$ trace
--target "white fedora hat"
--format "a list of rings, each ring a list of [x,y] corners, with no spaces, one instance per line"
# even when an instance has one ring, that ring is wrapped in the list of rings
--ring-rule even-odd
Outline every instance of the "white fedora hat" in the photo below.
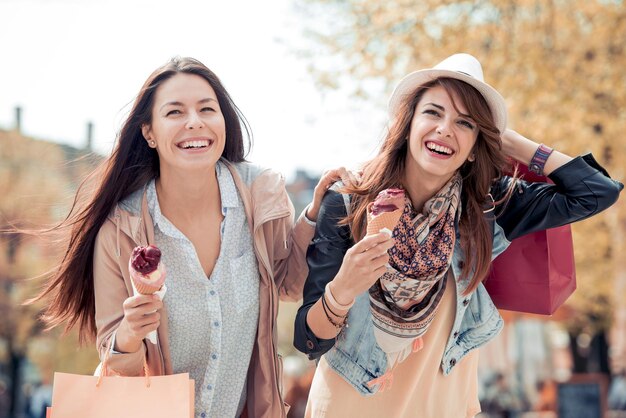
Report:
[[[458,53],[447,58],[431,69],[425,69],[413,72],[405,76],[395,88],[389,101],[389,113],[394,119],[404,98],[414,93],[417,87],[439,78],[446,77],[460,80],[472,86],[482,94],[489,106],[493,116],[496,127],[503,133],[507,125],[507,113],[505,100],[494,88],[484,82],[483,70],[480,63],[474,56],[464,53]]]

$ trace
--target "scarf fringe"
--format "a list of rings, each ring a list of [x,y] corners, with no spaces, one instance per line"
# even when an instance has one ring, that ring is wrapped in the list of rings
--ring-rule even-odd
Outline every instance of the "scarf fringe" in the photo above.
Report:
[[[403,352],[399,352],[394,362],[392,367],[382,375],[377,378],[373,379],[366,383],[366,386],[371,389],[374,385],[381,385],[377,391],[381,393],[388,389],[391,389],[393,382],[394,377],[393,373],[398,365],[408,358],[410,356],[406,355],[402,356],[405,350]],[[415,353],[423,349],[424,345],[423,338],[419,337],[414,339],[413,343],[410,345],[411,349],[411,353]]]

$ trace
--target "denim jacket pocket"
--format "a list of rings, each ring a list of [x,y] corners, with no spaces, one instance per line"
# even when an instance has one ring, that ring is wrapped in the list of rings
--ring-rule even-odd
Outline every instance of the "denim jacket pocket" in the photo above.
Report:
[[[348,327],[344,329],[338,338],[334,347],[325,356],[329,366],[363,395],[370,395],[376,392],[378,388],[367,386],[368,382],[384,374],[387,367],[387,360],[386,355],[378,345],[375,339],[369,304],[369,294],[366,292],[359,296],[350,311],[347,323]]]
[[[369,304],[369,294],[366,292],[357,297],[354,306],[350,309],[347,321],[347,327],[343,329],[337,340],[336,347],[341,350],[350,354],[352,358],[363,357],[360,362],[362,362],[370,357],[368,347],[375,341]]]
[[[499,332],[502,327],[502,320],[495,306],[489,297],[483,285],[481,283],[476,291],[472,294],[466,311],[462,321],[457,344],[464,347],[464,352],[474,349],[490,340]]]

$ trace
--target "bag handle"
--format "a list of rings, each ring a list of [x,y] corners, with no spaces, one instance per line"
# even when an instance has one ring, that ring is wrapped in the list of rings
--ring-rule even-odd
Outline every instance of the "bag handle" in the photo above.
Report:
[[[106,347],[105,355],[102,363],[101,372],[96,383],[96,387],[100,386],[102,378],[108,374],[108,362],[110,355],[111,349],[111,345],[114,339],[111,337]],[[150,372],[147,363],[147,359],[146,354],[147,353],[143,352],[143,364],[144,374],[146,378],[146,387],[150,388]]]

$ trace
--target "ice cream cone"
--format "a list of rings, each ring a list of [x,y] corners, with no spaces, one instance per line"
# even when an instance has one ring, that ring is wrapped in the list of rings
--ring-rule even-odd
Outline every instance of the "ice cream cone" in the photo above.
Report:
[[[160,262],[162,253],[159,248],[153,245],[149,245],[145,247],[139,246],[134,248],[130,258],[128,267],[131,280],[135,295],[139,294],[144,295],[151,295],[156,294],[162,301],[167,289],[165,285],[166,271],[164,264]],[[153,344],[157,344],[158,340],[157,330],[153,330],[146,335],[146,339]]]
[[[144,295],[150,295],[160,290],[165,281],[166,276],[166,272],[164,264],[159,262],[157,269],[150,273],[145,275],[139,272],[132,267],[131,263],[129,263],[129,270],[131,279],[138,293]]]
[[[399,209],[389,212],[384,212],[377,215],[373,216],[368,213],[367,234],[375,234],[385,230],[391,235],[403,212],[403,209]]]
[[[166,274],[165,267],[161,261],[161,252],[159,248],[153,245],[149,245],[145,247],[139,246],[134,248],[129,261],[129,270],[130,276],[137,293],[144,295],[150,295],[155,293],[160,290],[164,283]]]

